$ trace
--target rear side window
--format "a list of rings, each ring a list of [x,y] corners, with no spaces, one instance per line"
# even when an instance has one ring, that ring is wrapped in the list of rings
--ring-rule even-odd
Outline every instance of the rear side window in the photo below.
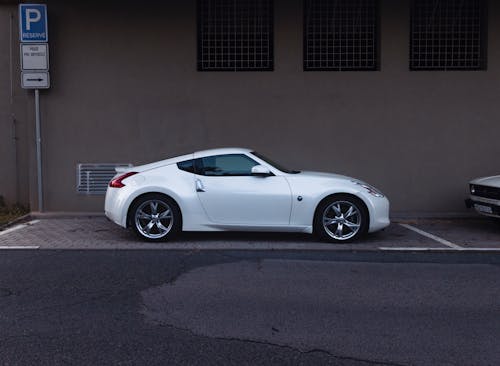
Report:
[[[193,160],[188,160],[186,161],[185,161],[177,163],[177,165],[179,169],[190,173],[195,173]]]

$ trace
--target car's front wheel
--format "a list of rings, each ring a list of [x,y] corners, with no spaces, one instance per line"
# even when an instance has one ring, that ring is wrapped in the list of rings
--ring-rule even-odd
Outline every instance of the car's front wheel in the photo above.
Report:
[[[330,197],[321,202],[316,211],[314,219],[314,231],[319,238],[323,240],[338,243],[355,241],[367,232],[368,226],[368,213],[365,205],[359,198],[349,195],[338,194]]]
[[[160,194],[149,194],[141,197],[133,203],[130,213],[130,224],[135,233],[141,238],[150,241],[163,241],[171,238],[181,230],[181,215],[180,210],[175,202],[168,197]]]

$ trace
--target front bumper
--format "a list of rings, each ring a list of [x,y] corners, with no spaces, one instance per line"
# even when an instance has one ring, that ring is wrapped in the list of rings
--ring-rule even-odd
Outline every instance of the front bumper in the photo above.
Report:
[[[370,233],[375,232],[389,226],[390,222],[389,215],[390,203],[386,197],[382,197],[380,198],[371,198],[370,203],[371,207],[369,208],[370,214],[370,224],[368,232]]]
[[[500,201],[491,199],[473,196],[468,197],[470,198],[465,199],[465,204],[467,208],[472,208],[479,214],[486,216],[492,217],[496,217],[500,218]]]

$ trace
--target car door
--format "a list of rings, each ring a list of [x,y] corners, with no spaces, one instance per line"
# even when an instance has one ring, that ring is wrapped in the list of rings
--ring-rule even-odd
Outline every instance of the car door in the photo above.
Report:
[[[208,216],[213,223],[250,226],[277,226],[289,224],[291,205],[291,192],[285,177],[275,175],[267,176],[252,176],[251,171],[252,166],[260,165],[246,154],[223,154],[196,159],[197,172],[196,179],[196,187],[200,201]]]

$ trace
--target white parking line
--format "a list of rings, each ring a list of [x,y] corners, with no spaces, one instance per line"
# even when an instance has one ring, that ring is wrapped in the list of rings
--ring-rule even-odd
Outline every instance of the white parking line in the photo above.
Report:
[[[37,246],[0,246],[0,250],[8,250],[17,249],[15,250],[24,249],[38,249],[41,247]]]
[[[378,249],[385,251],[426,251],[439,250],[439,251],[443,250],[447,251],[448,250],[455,250],[451,248],[450,248],[420,247],[379,247]]]
[[[0,232],[0,236],[8,234],[23,228],[30,226],[39,222],[39,220],[33,220],[29,222],[24,224],[20,224],[13,227]]]
[[[385,251],[434,251],[438,252],[443,251],[455,251],[458,249],[452,248],[445,248],[425,247],[379,247],[380,250]],[[459,251],[467,251],[490,252],[500,252],[500,248],[473,248],[475,247],[468,248],[460,247]]]
[[[400,223],[399,225],[410,230],[415,232],[421,235],[431,239],[444,245],[454,249],[457,250],[463,250],[464,248],[439,237],[419,229],[410,225]]]

